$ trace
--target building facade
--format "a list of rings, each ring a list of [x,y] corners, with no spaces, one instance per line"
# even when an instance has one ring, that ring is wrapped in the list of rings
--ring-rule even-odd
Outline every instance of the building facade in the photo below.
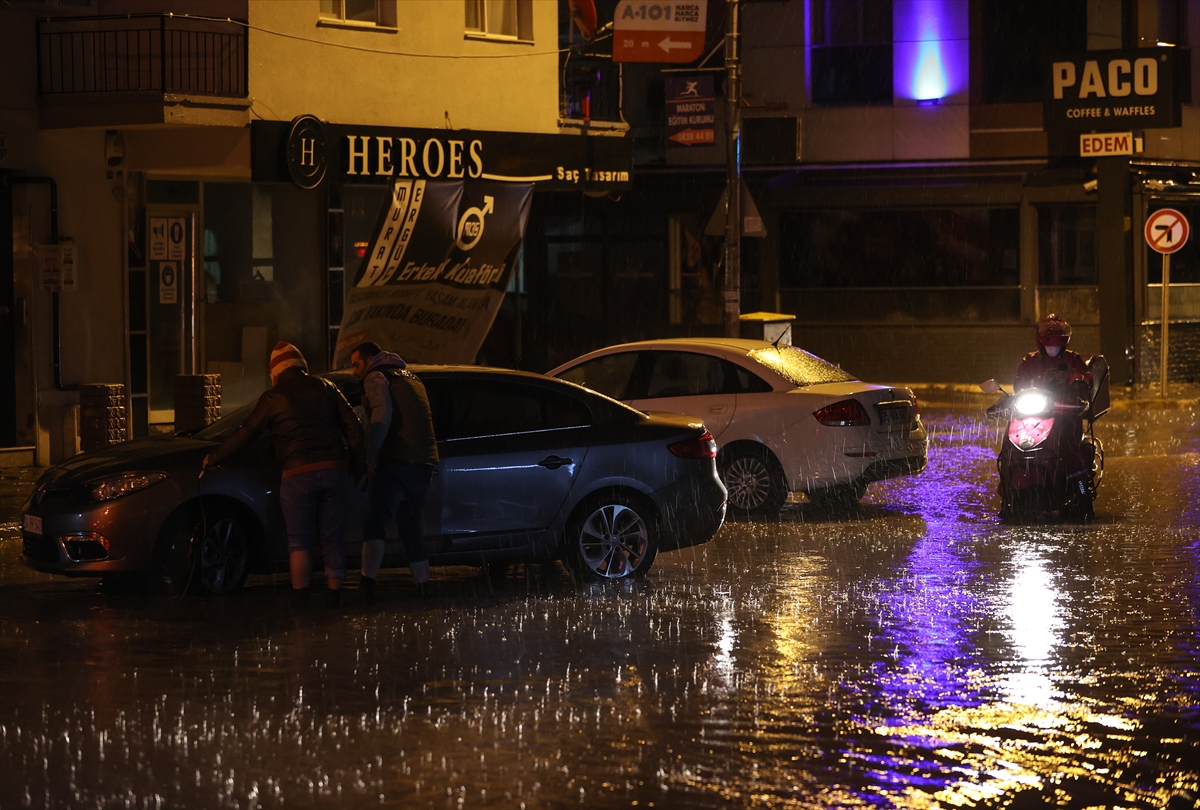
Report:
[[[743,237],[741,311],[765,310],[796,315],[793,341],[869,379],[969,383],[992,377],[1009,381],[1020,357],[1033,348],[1033,324],[1049,311],[1065,315],[1075,327],[1074,348],[1108,357],[1116,384],[1157,385],[1162,262],[1141,237],[1147,215],[1167,205],[1195,218],[1200,160],[1200,113],[1192,89],[1200,86],[1200,61],[1188,58],[1200,35],[1200,4],[1188,0],[782,0],[741,4],[743,176],[766,235]],[[546,347],[542,368],[605,342],[648,336],[722,333],[720,227],[708,228],[725,188],[722,51],[725,3],[709,2],[711,58],[681,69],[626,65],[624,107],[636,153],[635,189],[621,199],[560,199],[561,228],[540,234],[547,248],[526,251],[533,310],[543,313],[568,283],[588,284],[606,314],[594,313],[595,335],[562,336],[551,318],[525,343]],[[1131,54],[1130,66],[1169,58],[1180,107],[1177,120],[1154,126],[1108,126],[1091,118],[1068,129],[1046,118],[1054,63],[1114,51]],[[1200,245],[1193,242],[1171,258],[1171,379],[1196,380],[1200,341]],[[709,79],[715,92],[715,139],[684,145],[670,138],[669,81]],[[1081,132],[1129,129],[1132,154],[1100,157],[1081,154]],[[1134,105],[1149,86],[1118,63],[1114,91],[1103,103]],[[1099,92],[1090,89],[1091,109],[1102,110]]]
[[[411,171],[424,180],[489,174],[535,183],[535,190],[576,187],[596,192],[628,184],[631,159],[619,125],[594,126],[573,112],[592,90],[562,79],[559,4],[524,0],[297,0],[19,0],[0,6],[0,276],[12,284],[0,286],[0,446],[23,448],[14,457],[46,464],[74,454],[78,446],[78,384],[125,384],[133,437],[169,427],[174,419],[173,385],[177,374],[220,373],[225,410],[251,400],[266,386],[269,349],[280,338],[297,344],[317,371],[328,368],[345,294],[393,177]],[[313,174],[313,138],[324,139],[320,177]],[[509,311],[496,328],[509,330],[516,314]]]

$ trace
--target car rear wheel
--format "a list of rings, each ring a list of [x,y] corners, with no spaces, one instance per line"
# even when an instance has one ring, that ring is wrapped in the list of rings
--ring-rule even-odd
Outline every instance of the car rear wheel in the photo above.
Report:
[[[752,517],[770,517],[778,513],[787,499],[787,489],[782,468],[765,448],[753,449],[748,448],[734,451],[721,461],[721,476],[728,493],[728,504],[735,514]]]
[[[641,576],[649,570],[657,554],[658,539],[650,511],[640,500],[621,494],[613,494],[588,500],[577,511],[569,525],[567,537],[566,560],[572,569],[586,580],[593,581]]]

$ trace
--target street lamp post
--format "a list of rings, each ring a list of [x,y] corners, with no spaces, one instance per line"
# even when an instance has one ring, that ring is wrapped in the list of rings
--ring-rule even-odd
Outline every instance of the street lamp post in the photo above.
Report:
[[[725,228],[725,286],[724,293],[726,337],[740,336],[740,239],[742,228],[740,162],[740,107],[739,0],[727,0],[727,28],[725,46],[727,150],[727,204]]]

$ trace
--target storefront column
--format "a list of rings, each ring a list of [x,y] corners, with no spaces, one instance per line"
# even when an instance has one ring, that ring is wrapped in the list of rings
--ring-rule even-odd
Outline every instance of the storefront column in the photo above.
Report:
[[[1130,215],[1130,183],[1127,159],[1121,158],[1099,158],[1097,162],[1098,197],[1097,220],[1099,263],[1098,267],[1101,352],[1107,360],[1111,371],[1111,380],[1114,385],[1124,385],[1132,379],[1132,363],[1127,351],[1133,346],[1132,325],[1132,230]]]
[[[1027,196],[1022,195],[1019,213],[1020,243],[1020,318],[1022,322],[1029,323],[1036,321],[1040,316],[1038,309],[1037,292],[1040,279],[1039,274],[1038,229],[1037,210],[1030,202]]]

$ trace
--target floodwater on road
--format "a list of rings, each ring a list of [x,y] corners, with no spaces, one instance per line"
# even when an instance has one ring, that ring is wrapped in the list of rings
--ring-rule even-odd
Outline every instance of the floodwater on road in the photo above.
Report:
[[[0,487],[0,807],[714,807],[1200,807],[1200,433],[1196,403],[1169,408],[1120,407],[1096,425],[1109,456],[1093,523],[1008,526],[997,521],[994,462],[1000,429],[975,406],[926,408],[932,459],[924,474],[873,485],[860,511],[835,516],[795,503],[774,523],[729,523],[708,546],[662,555],[644,581],[577,587],[559,565],[517,566],[500,581],[463,567],[437,571],[438,596],[418,601],[406,571],[385,575],[376,609],[364,610],[351,586],[342,608],[292,611],[283,579],[253,578],[243,593],[223,599],[103,592],[95,583],[36,575],[20,566],[15,489],[32,485],[32,473]]]

